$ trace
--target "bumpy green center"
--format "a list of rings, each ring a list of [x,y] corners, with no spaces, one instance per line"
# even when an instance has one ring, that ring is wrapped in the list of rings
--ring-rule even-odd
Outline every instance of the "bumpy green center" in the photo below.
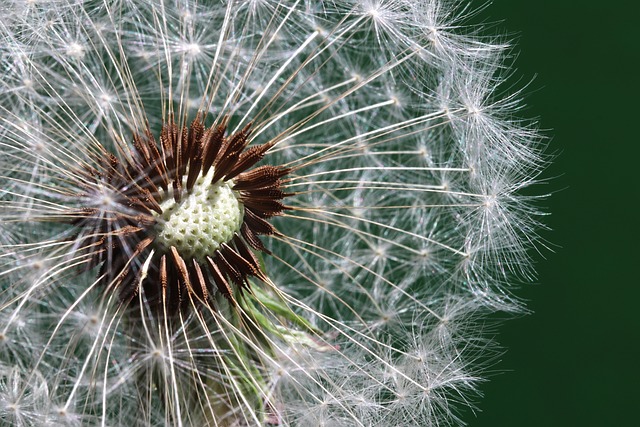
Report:
[[[219,247],[233,238],[235,232],[239,231],[243,221],[244,209],[232,189],[233,181],[210,184],[213,173],[213,167],[206,176],[200,176],[190,192],[185,194],[179,204],[171,197],[160,203],[163,213],[158,216],[158,223],[156,231],[156,241],[167,248],[174,246],[184,258],[194,257],[199,261],[204,262],[207,256],[212,256]]]

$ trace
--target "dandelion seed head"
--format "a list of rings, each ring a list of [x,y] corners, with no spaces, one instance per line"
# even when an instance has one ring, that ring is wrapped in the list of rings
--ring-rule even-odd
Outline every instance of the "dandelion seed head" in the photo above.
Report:
[[[466,23],[472,12],[459,2],[386,0],[316,2],[277,0],[194,2],[49,0],[35,3],[9,2],[1,7],[7,17],[0,26],[2,78],[0,85],[0,376],[0,417],[14,425],[417,426],[462,426],[459,408],[472,407],[486,364],[493,355],[484,317],[494,312],[522,310],[513,285],[534,277],[529,251],[539,245],[539,211],[522,190],[535,184],[544,164],[535,124],[519,118],[521,92],[503,95],[507,44]]]

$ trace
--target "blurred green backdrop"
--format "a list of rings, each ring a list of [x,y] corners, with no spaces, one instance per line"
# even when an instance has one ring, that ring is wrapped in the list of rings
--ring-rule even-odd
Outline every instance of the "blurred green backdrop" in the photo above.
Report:
[[[516,77],[535,80],[526,88],[527,115],[540,117],[541,126],[551,138],[550,151],[559,155],[544,176],[552,179],[541,191],[556,192],[543,204],[551,214],[545,222],[554,230],[544,236],[557,247],[538,256],[538,283],[518,291],[535,313],[508,322],[500,327],[497,340],[507,349],[489,383],[482,387],[485,397],[478,402],[478,413],[465,416],[471,427],[498,426],[538,427],[575,426],[640,426],[636,412],[640,403],[639,376],[640,348],[638,341],[640,281],[636,272],[640,261],[637,205],[640,141],[633,126],[639,123],[638,65],[640,57],[638,18],[640,9],[636,2],[598,1],[541,0],[535,1],[496,0],[471,21],[500,23],[488,32],[507,30],[517,44]],[[484,1],[472,1],[477,8]]]

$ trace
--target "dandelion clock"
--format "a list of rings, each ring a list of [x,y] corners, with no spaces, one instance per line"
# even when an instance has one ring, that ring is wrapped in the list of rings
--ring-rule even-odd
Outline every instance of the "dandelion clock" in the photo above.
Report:
[[[508,46],[462,25],[470,12],[457,2],[424,0],[338,1],[38,0],[2,2],[1,10],[0,161],[0,425],[15,426],[462,426],[461,413],[474,402],[483,369],[496,351],[482,325],[491,313],[523,310],[511,289],[533,277],[528,251],[537,244],[538,212],[521,190],[535,182],[544,162],[534,124],[518,118],[519,98],[501,91]]]

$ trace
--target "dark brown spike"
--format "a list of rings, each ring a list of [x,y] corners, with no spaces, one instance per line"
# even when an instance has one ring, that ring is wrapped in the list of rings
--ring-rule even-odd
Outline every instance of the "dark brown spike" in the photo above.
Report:
[[[173,134],[174,140],[173,148],[174,150],[174,160],[175,164],[172,173],[173,194],[174,200],[178,203],[182,200],[182,177],[184,173],[183,150],[183,141],[184,141],[186,132],[185,128],[180,129],[174,124]]]
[[[250,208],[245,208],[244,217],[244,221],[252,230],[256,235],[271,235],[276,233],[276,230],[274,226]]]
[[[125,225],[117,229],[109,231],[108,232],[109,237],[117,237],[121,240],[137,233],[144,230],[144,228],[131,225]]]
[[[176,177],[181,177],[185,175],[186,171],[186,167],[188,162],[188,158],[186,154],[188,143],[188,131],[187,127],[183,125],[180,134],[178,138],[178,142],[177,147],[179,148],[176,153],[177,172]]]
[[[131,220],[137,227],[146,228],[153,226],[157,223],[157,221],[154,216],[150,215],[141,214],[131,217]]]
[[[203,138],[204,142],[203,167],[203,174],[206,175],[213,164],[222,146],[228,122],[228,117],[225,117],[220,124],[207,130]]]
[[[118,297],[120,302],[124,303],[128,303],[132,300],[138,295],[139,289],[132,284],[135,283],[135,278],[131,269],[127,268],[125,273],[123,270],[123,276],[118,276],[117,281],[112,282],[114,287],[114,288],[118,288]]]
[[[259,268],[252,264],[251,259],[246,259],[232,247],[226,244],[221,244],[221,252],[226,260],[228,261],[229,265],[233,267],[234,271],[238,273],[239,285],[243,282],[247,283],[246,278],[248,276],[258,276],[260,272]]]
[[[201,118],[201,114],[199,111],[195,118],[192,122],[189,129],[187,142],[185,156],[189,161],[189,167],[186,187],[188,192],[192,189],[195,182],[201,171],[203,151],[203,142],[204,126]],[[187,163],[185,159],[185,164]]]
[[[139,162],[142,167],[142,170],[148,171],[151,170],[151,163],[152,165],[151,157],[151,153],[149,152],[147,144],[143,143],[141,136],[137,133],[133,133],[133,145],[136,151],[132,151],[132,156],[135,160]]]
[[[226,176],[236,163],[242,152],[246,147],[248,143],[248,138],[250,134],[250,128],[251,124],[249,124],[239,132],[226,139],[214,162],[215,170],[211,183],[215,183],[222,178]]]
[[[240,191],[240,199],[250,198],[259,200],[282,199],[293,194],[285,193],[280,189],[276,187],[274,188],[265,188],[250,190],[244,190]]]
[[[170,115],[169,121],[163,124],[160,137],[164,156],[163,162],[167,168],[167,173],[169,180],[173,179],[174,173],[176,169],[174,139],[175,124],[173,121],[173,115]]]
[[[239,152],[235,152],[220,160],[215,166],[214,170],[214,174],[211,180],[211,184],[215,184],[217,182],[221,179],[224,178],[229,171],[229,168],[233,166],[239,155]]]
[[[155,239],[154,237],[148,236],[150,237],[146,237],[139,242],[136,246],[134,252],[132,253],[130,257],[132,260],[135,258],[147,248]]]
[[[234,190],[238,191],[240,190],[259,189],[279,186],[281,183],[279,179],[289,173],[291,169],[268,165],[264,165],[238,175],[234,182]]]
[[[151,214],[151,212],[148,208],[143,201],[137,198],[136,198],[131,197],[127,199],[127,207],[138,212],[141,212],[145,214]],[[118,214],[117,214],[115,215],[122,216]]]
[[[241,130],[231,135],[224,140],[221,148],[213,165],[217,167],[219,162],[227,158],[231,155],[237,152],[241,152],[245,148],[248,143],[248,139],[250,132],[251,122]]]
[[[233,292],[227,280],[218,267],[217,263],[211,257],[207,256],[207,260],[209,264],[209,270],[213,278],[215,284],[219,291],[225,298],[233,303],[233,305],[237,305],[235,299],[233,295]]]
[[[249,208],[259,215],[260,217],[265,218],[275,216],[281,214],[285,209],[289,208],[283,204],[278,200],[272,200],[270,199],[262,200],[251,198],[244,198],[243,201],[245,208]]]
[[[267,250],[262,241],[258,237],[256,232],[249,227],[245,221],[241,226],[241,231],[240,229],[241,234],[244,239],[250,246],[256,250],[262,251],[268,254],[272,253],[268,250]]]
[[[178,277],[183,284],[189,294],[193,294],[193,289],[191,283],[187,266],[184,260],[180,255],[175,247],[171,245],[170,250],[174,264],[177,270],[179,276]]]
[[[195,146],[192,150],[186,186],[188,192],[193,188],[193,187],[202,169],[203,143],[201,139],[193,143]]]
[[[192,261],[193,266],[192,266],[194,285],[194,290],[204,303],[208,303],[208,289],[210,285],[207,278],[205,276],[199,263],[195,258]]]
[[[270,142],[262,145],[252,147],[241,153],[238,159],[230,170],[225,176],[225,180],[232,179],[249,168],[253,166],[262,159],[268,150],[274,146],[274,142]]]
[[[181,193],[182,187],[180,171],[181,155],[181,143],[178,134],[179,130],[174,121],[173,114],[170,114],[168,122],[164,124],[161,132],[161,136],[166,157],[165,161],[167,165],[168,172],[173,189],[173,197],[176,202],[180,202],[181,198]]]
[[[204,133],[204,125],[201,118],[201,114],[202,113],[198,112],[195,118],[190,125],[188,135],[185,153],[185,157],[191,160],[196,153],[195,151],[196,145],[200,144]]]
[[[156,172],[159,179],[159,184],[166,192],[169,187],[169,183],[167,173],[163,159],[158,149],[156,141],[148,126],[148,122],[145,131],[146,140],[150,155],[151,163]]]
[[[168,277],[167,266],[166,255],[163,254],[160,259],[159,268],[159,279],[160,287],[162,291],[163,299],[166,298],[167,287],[169,278]]]
[[[266,278],[260,266],[259,260],[243,240],[236,234],[233,240],[234,245],[240,257],[247,261],[251,266],[252,271],[251,275],[263,281],[266,281]]]
[[[181,177],[176,177],[173,181],[173,186],[172,184],[173,192],[173,197],[176,202],[176,203],[180,203],[182,199],[182,182]]]
[[[221,272],[227,277],[228,277],[239,287],[243,286],[245,277],[240,270],[241,266],[235,266],[228,258],[229,256],[225,247],[229,247],[223,244],[219,250],[218,250],[216,259],[218,262],[218,266]]]

